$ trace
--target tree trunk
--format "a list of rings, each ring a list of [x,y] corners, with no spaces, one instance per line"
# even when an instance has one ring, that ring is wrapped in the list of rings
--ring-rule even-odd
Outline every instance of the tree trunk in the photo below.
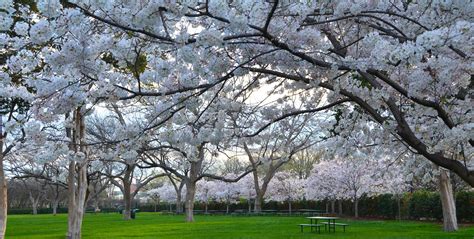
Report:
[[[289,211],[289,215],[293,214],[292,213],[292,207],[291,200],[289,200],[288,203],[289,209],[288,207]]]
[[[185,206],[186,222],[193,222],[194,220],[193,214],[194,204],[195,195],[196,187],[196,182],[195,182],[191,180],[187,180],[186,185],[186,189]]]
[[[68,146],[76,153],[80,152],[84,154],[84,161],[80,162],[71,160],[69,165],[68,180],[68,195],[69,199],[68,208],[68,226],[67,239],[81,239],[81,231],[88,185],[87,176],[88,161],[87,158],[85,145],[83,141],[85,137],[85,129],[84,120],[81,111],[81,107],[78,107],[74,112],[74,121],[75,129],[67,128],[66,131],[67,136],[72,139],[71,144]]]
[[[131,214],[132,200],[133,200],[131,192],[132,176],[133,178],[132,174],[134,170],[134,166],[127,165],[126,168],[122,181],[123,187],[123,202],[124,206],[123,217],[124,220],[130,220],[131,218]]]
[[[256,213],[260,213],[262,210],[263,201],[263,197],[260,192],[259,192],[256,197],[255,199],[254,208],[254,212]]]
[[[457,231],[458,227],[456,213],[456,207],[452,187],[451,181],[450,180],[449,171],[441,168],[440,173],[439,183],[440,187],[440,196],[442,205],[443,217],[443,228],[445,232]]]
[[[29,198],[31,203],[32,209],[32,213],[33,215],[37,215],[38,213],[37,209],[38,207],[39,201],[39,197],[37,198],[34,197],[31,191],[31,189],[29,193]]]
[[[227,203],[226,206],[226,214],[229,214],[229,203]]]
[[[396,200],[397,198],[397,211],[398,209],[397,215],[397,219],[400,220],[401,220],[401,195],[397,195],[396,198],[397,196]]]
[[[37,215],[38,213],[38,209],[37,211],[38,205],[38,201],[37,201],[33,199],[32,204],[32,213],[33,215]]]
[[[131,185],[127,182],[129,181],[124,181],[123,189],[124,187],[123,198],[124,207],[123,214],[123,219],[126,220],[130,220],[131,218],[131,202],[132,204],[131,195]]]
[[[354,201],[354,208],[355,218],[358,218],[359,217],[358,210],[358,201],[357,197]]]
[[[325,208],[327,214],[329,211],[329,204],[326,200],[326,205],[325,203],[326,209]]]
[[[180,190],[177,195],[176,206],[176,212],[177,214],[181,214],[183,212],[182,199],[181,190]]]
[[[334,214],[335,214],[335,200],[333,199],[332,198],[330,204],[331,202],[331,213]]]
[[[81,239],[81,231],[83,218],[84,214],[84,210],[86,198],[87,184],[87,171],[88,163],[81,165],[75,162],[71,162],[70,167],[68,185],[69,194],[68,215],[68,228],[67,239]],[[75,183],[75,171],[77,165],[78,167],[77,183]]]
[[[196,189],[196,185],[198,178],[198,176],[202,169],[202,163],[204,160],[204,143],[203,143],[197,147],[198,155],[198,161],[194,161],[190,162],[189,178],[185,179],[186,189],[185,206],[186,222],[193,222],[194,220],[193,214],[194,204]]]
[[[250,196],[248,199],[248,213],[251,213],[252,210],[251,209],[252,206]]]
[[[57,215],[58,201],[54,200],[52,204],[53,216],[56,216]]]
[[[3,122],[3,116],[4,115],[0,114],[0,238],[4,238],[5,233],[6,229],[7,219],[7,181],[5,177],[4,170],[3,162],[4,158],[3,152],[4,148],[4,143]]]
[[[343,207],[342,202],[343,201],[339,199],[338,202],[338,207],[339,213],[337,214],[342,215],[343,214],[343,210],[342,205]]]
[[[208,203],[206,200],[205,205],[205,213],[208,213]]]
[[[95,214],[101,211],[100,209],[98,195],[96,195],[94,201],[94,212]]]

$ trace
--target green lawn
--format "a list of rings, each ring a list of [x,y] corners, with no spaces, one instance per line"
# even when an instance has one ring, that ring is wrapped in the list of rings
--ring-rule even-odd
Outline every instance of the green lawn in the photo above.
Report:
[[[227,238],[253,238],[257,239],[270,238],[274,239],[303,238],[465,238],[474,239],[474,226],[462,226],[457,233],[442,233],[440,224],[408,221],[399,222],[395,221],[360,221],[342,220],[350,224],[345,233],[339,227],[335,234],[323,231],[319,234],[308,232],[301,233],[297,224],[309,222],[303,217],[274,217],[214,216],[196,216],[196,223],[184,223],[184,216],[167,216],[154,213],[138,213],[135,221],[123,221],[120,214],[86,214],[83,226],[83,238],[184,238],[214,238],[218,239]],[[6,238],[64,238],[67,227],[67,214],[57,216],[47,215],[11,215],[8,219],[7,234]]]

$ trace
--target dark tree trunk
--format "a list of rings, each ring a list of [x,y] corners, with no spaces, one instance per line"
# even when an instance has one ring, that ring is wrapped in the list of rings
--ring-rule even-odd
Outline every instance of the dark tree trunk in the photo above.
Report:
[[[334,214],[335,214],[335,200],[333,199],[332,198],[330,204],[331,202],[331,213]]]
[[[343,208],[342,201],[340,198],[338,201],[338,207],[339,213],[337,214],[342,215],[343,213]]]
[[[358,208],[358,204],[359,202],[357,198],[354,200],[354,208],[355,218],[358,218],[359,217]]]
[[[4,238],[5,232],[6,232],[7,216],[7,197],[7,180],[4,173],[4,143],[3,120],[2,116],[4,115],[0,114],[0,238]]]

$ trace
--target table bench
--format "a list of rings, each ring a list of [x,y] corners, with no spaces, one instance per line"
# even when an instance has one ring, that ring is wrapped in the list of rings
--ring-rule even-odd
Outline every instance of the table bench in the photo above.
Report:
[[[341,223],[330,223],[332,224],[336,226],[342,226],[345,233],[345,231],[346,226],[349,226],[349,224]],[[322,222],[320,223],[325,225],[325,229],[326,229],[328,224],[330,224],[327,222]]]
[[[312,232],[313,230],[313,228],[316,227],[319,234],[320,232],[320,227],[324,224],[299,224],[299,225],[301,228],[301,232],[303,232],[303,228],[306,227],[310,227],[311,229]]]

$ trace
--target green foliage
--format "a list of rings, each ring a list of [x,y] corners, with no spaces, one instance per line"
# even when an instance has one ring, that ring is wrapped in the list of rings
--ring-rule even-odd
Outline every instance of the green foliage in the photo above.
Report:
[[[146,68],[147,64],[147,60],[146,55],[141,54],[137,56],[134,62],[128,62],[127,65],[127,69],[134,74],[134,76],[138,78],[140,74],[144,72]]]
[[[336,127],[339,125],[342,118],[343,112],[343,110],[339,108],[338,108],[334,111],[336,112],[332,115],[334,116],[336,121],[334,125],[333,124],[332,129],[329,130],[332,135],[335,136],[339,135],[339,133],[335,131]]]
[[[458,192],[456,195],[456,205],[457,217],[462,221],[474,222],[474,192]]]
[[[25,114],[28,110],[30,106],[31,105],[27,102],[23,100],[18,98],[10,99],[0,98],[0,114],[8,114],[13,108],[13,111],[18,113],[21,114]]]
[[[442,219],[442,208],[439,193],[435,192],[422,191],[418,191],[413,193],[409,204],[410,217],[417,219],[422,218],[426,218],[430,219],[433,218],[438,220]]]
[[[37,7],[37,1],[33,0],[14,0],[14,6],[18,8],[20,6],[25,6],[29,7],[30,10],[34,12],[39,12],[38,8]]]
[[[101,58],[104,61],[109,64],[113,65],[115,68],[125,70],[123,71],[131,72],[134,76],[138,78],[140,74],[144,72],[146,68],[147,64],[147,59],[146,55],[141,54],[136,57],[134,62],[127,62],[127,66],[124,69],[119,66],[118,61],[112,54],[108,52],[109,53],[104,53]]]
[[[366,88],[370,90],[372,90],[372,86],[368,80],[362,76],[358,74],[354,74],[356,73],[352,74],[352,78],[358,81],[359,83],[359,87]]]
[[[439,193],[426,191],[418,191],[413,193],[407,193],[401,196],[400,202],[401,219],[407,219],[418,220],[423,218],[429,220],[442,220],[442,211]],[[359,201],[359,214],[361,217],[374,218],[393,219],[397,218],[398,212],[397,198],[391,194],[383,194],[372,197],[363,196]],[[458,220],[462,222],[474,222],[474,192],[460,192],[456,194],[456,204]],[[295,211],[301,209],[326,210],[326,203],[331,203],[328,201],[320,201],[303,200],[292,202],[292,210]],[[266,201],[261,209],[266,210],[273,210],[284,211],[288,210],[288,203],[284,202]],[[248,202],[243,199],[236,203],[229,204],[230,213],[236,210],[248,211]],[[213,210],[226,211],[226,204],[221,202],[212,201],[208,203],[208,210]],[[343,215],[353,216],[353,203],[346,199],[343,203]],[[141,212],[155,212],[155,204],[146,204],[138,207]],[[31,214],[32,209],[9,209],[8,214]],[[156,208],[157,211],[168,211],[171,206],[167,203],[159,203]],[[38,214],[52,214],[52,209],[38,209]],[[195,205],[195,210],[205,210],[205,204],[197,202]],[[113,208],[102,208],[102,212],[116,212],[117,210]],[[65,213],[67,209],[58,209],[58,212]],[[338,213],[338,202],[335,205],[335,212]],[[176,205],[172,205],[173,213],[176,209]]]

